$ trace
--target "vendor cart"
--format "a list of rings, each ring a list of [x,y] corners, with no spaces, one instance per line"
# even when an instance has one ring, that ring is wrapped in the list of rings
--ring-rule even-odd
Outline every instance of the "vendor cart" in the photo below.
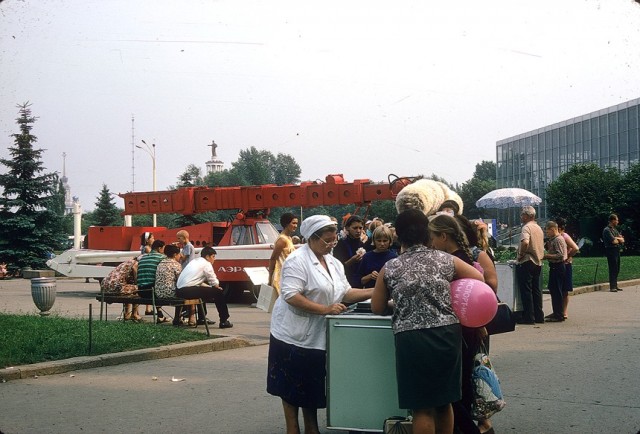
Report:
[[[379,316],[368,313],[327,316],[327,428],[357,432],[382,432],[382,426],[385,419],[392,416],[407,416],[407,410],[399,409],[397,393],[395,362],[395,348],[390,316]]]

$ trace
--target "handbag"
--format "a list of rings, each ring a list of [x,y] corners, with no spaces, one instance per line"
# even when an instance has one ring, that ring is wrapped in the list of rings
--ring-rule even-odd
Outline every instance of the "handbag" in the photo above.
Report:
[[[514,331],[516,326],[516,318],[509,306],[505,303],[499,302],[497,311],[494,317],[485,327],[489,335],[492,335]]]
[[[388,418],[384,420],[383,429],[383,434],[413,434],[412,424],[412,420],[410,418],[398,416],[394,416]]]
[[[498,377],[488,355],[481,345],[480,352],[476,354],[474,361],[474,367],[472,371],[472,379],[473,399],[471,411],[473,419],[480,421],[488,419],[494,414],[502,410],[506,404],[503,397]]]

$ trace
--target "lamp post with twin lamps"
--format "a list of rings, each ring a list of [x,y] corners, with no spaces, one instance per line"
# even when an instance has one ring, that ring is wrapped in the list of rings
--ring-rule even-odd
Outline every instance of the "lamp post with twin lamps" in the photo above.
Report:
[[[148,153],[152,160],[153,187],[153,191],[156,192],[156,146],[154,142],[150,147],[144,140],[140,140],[144,145],[144,147],[136,145],[136,147],[143,150]],[[153,215],[153,227],[157,227],[157,218],[155,212]]]

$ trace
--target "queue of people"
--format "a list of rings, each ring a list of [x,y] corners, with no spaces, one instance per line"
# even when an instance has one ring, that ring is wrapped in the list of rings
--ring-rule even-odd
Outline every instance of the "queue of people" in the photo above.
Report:
[[[304,433],[319,433],[317,410],[326,407],[326,343],[325,316],[345,313],[349,304],[371,299],[372,313],[390,315],[395,344],[397,389],[400,407],[412,411],[414,433],[494,433],[490,419],[474,421],[471,415],[473,399],[472,371],[475,357],[481,347],[488,352],[489,338],[484,327],[474,328],[462,326],[452,307],[450,285],[453,280],[464,278],[483,281],[497,294],[498,280],[485,223],[470,221],[462,216],[457,202],[449,199],[431,216],[419,209],[406,209],[399,213],[393,228],[378,219],[368,222],[354,214],[344,220],[344,233],[339,237],[337,219],[322,215],[307,217],[300,225],[303,244],[297,248],[292,240],[300,222],[295,215],[286,212],[280,220],[283,230],[274,247],[269,266],[269,282],[278,292],[271,319],[267,375],[267,392],[281,399],[287,433],[300,433],[299,412],[303,413]],[[517,253],[516,275],[523,306],[522,325],[567,320],[568,293],[573,290],[571,259],[580,249],[565,231],[566,222],[561,218],[546,223],[544,232],[537,223],[534,207],[523,207],[521,215],[523,226]],[[118,267],[109,281],[118,281],[122,291],[130,291],[138,278],[138,290],[148,289],[151,264],[155,264],[155,280],[152,284],[158,297],[202,298],[217,305],[221,328],[233,327],[213,266],[217,252],[212,247],[203,247],[200,258],[194,258],[187,233],[179,233],[182,248],[151,243],[149,252]],[[612,247],[610,266],[611,290],[618,289],[616,280],[619,269],[619,248],[625,239],[616,231],[617,216],[602,234]],[[549,283],[553,312],[544,317],[540,281],[543,261],[550,263]],[[135,306],[128,312],[131,319],[140,320]],[[189,315],[188,325],[198,324],[193,310]],[[206,312],[199,312],[200,320],[206,320]]]
[[[498,279],[486,224],[481,221],[470,221],[460,214],[460,206],[450,199],[434,214],[427,217],[422,210],[406,209],[399,214],[393,229],[383,223],[371,225],[360,217],[352,215],[345,219],[342,236],[336,237],[336,221],[326,216],[312,216],[302,221],[301,233],[306,244],[287,256],[281,267],[280,296],[275,304],[272,317],[267,380],[267,392],[281,398],[287,433],[300,433],[298,414],[301,408],[306,432],[317,433],[317,409],[325,407],[326,346],[324,315],[344,313],[348,303],[370,296],[372,311],[377,314],[391,314],[395,343],[399,407],[412,410],[414,433],[433,432],[494,433],[490,419],[474,420],[471,414],[474,397],[472,377],[475,356],[480,350],[489,352],[489,337],[484,327],[472,328],[462,326],[452,309],[449,283],[454,279],[467,278],[484,281],[497,295]],[[561,218],[546,224],[544,232],[536,222],[534,207],[523,207],[521,215],[523,226],[518,253],[516,274],[523,301],[524,313],[519,323],[528,324],[563,321],[567,318],[568,292],[572,291],[571,259],[580,250],[565,230],[566,222]],[[542,307],[540,276],[544,260],[549,262],[553,312],[545,317]],[[396,243],[401,244],[399,257],[390,247]],[[612,230],[611,240],[623,241]],[[358,250],[372,245],[366,253]]]
[[[217,251],[211,247],[204,247],[197,259],[187,231],[181,230],[177,235],[179,242],[174,245],[166,245],[162,240],[153,240],[153,234],[146,233],[141,236],[141,255],[124,262],[111,271],[107,277],[101,281],[101,289],[110,294],[138,294],[145,298],[151,297],[151,291],[155,291],[155,297],[160,298],[176,297],[186,299],[200,298],[206,303],[215,303],[220,319],[219,325],[221,329],[233,327],[222,288],[213,268]],[[176,308],[173,325],[196,327],[206,321],[210,324],[216,323],[206,318],[206,308],[199,311],[197,320],[195,309],[191,305],[187,322],[182,321],[182,311],[180,307]],[[122,320],[126,321],[143,322],[138,312],[138,305],[126,304],[123,310]],[[168,321],[162,310],[158,308],[156,320],[160,323]],[[147,310],[146,315],[153,315],[152,310]]]
[[[306,433],[318,433],[317,410],[326,407],[325,377],[326,345],[324,315],[345,313],[348,304],[371,298],[372,312],[380,314],[393,314],[392,323],[396,345],[397,381],[401,408],[412,409],[414,432],[454,432],[492,432],[490,420],[474,422],[471,416],[473,359],[482,340],[489,342],[483,328],[463,330],[451,306],[450,283],[453,279],[470,278],[488,282],[493,290],[497,290],[497,274],[491,258],[478,240],[483,230],[461,216],[453,217],[460,208],[455,203],[455,211],[442,215],[427,217],[422,210],[408,209],[400,213],[393,227],[380,221],[372,225],[356,215],[346,217],[342,236],[338,238],[337,221],[327,216],[316,215],[303,219],[300,229],[305,244],[288,255],[281,268],[280,295],[274,305],[271,322],[267,378],[267,392],[281,399],[287,433],[300,433],[299,413],[301,408]],[[272,255],[272,263],[281,256],[279,252]],[[399,244],[400,256],[391,248]],[[367,243],[374,247],[364,253]]]

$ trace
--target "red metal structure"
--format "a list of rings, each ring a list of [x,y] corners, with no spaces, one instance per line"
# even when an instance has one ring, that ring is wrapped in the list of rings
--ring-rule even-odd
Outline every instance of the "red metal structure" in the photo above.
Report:
[[[365,205],[378,200],[393,199],[402,188],[412,181],[408,178],[398,178],[389,183],[374,183],[367,179],[359,179],[351,183],[345,182],[341,173],[326,176],[326,182],[305,182],[294,185],[272,185],[233,187],[189,187],[171,191],[159,192],[137,192],[121,194],[125,202],[124,215],[163,213],[177,213],[188,215],[211,211],[237,209],[247,213],[262,213],[266,216],[272,207],[312,207],[330,205]]]
[[[136,192],[120,194],[124,201],[124,215],[173,213],[191,215],[209,211],[236,210],[234,218],[224,222],[209,222],[182,228],[170,229],[163,227],[90,227],[87,236],[87,250],[78,250],[66,252],[49,266],[68,276],[103,277],[116,264],[124,257],[136,255],[140,250],[140,235],[145,232],[152,232],[156,238],[172,244],[177,241],[176,232],[185,228],[189,232],[190,240],[197,249],[208,245],[215,246],[218,253],[215,268],[221,282],[229,289],[248,289],[249,281],[243,267],[267,266],[278,232],[267,218],[272,207],[301,207],[305,208],[329,205],[345,205],[368,206],[374,201],[394,199],[401,189],[415,180],[415,178],[400,178],[390,175],[389,183],[375,183],[366,178],[346,183],[341,173],[326,176],[325,182],[305,182],[294,185],[273,185],[230,187],[189,187],[171,191],[151,192]],[[90,265],[102,264],[99,270],[92,270]],[[83,275],[77,272],[82,267]]]

